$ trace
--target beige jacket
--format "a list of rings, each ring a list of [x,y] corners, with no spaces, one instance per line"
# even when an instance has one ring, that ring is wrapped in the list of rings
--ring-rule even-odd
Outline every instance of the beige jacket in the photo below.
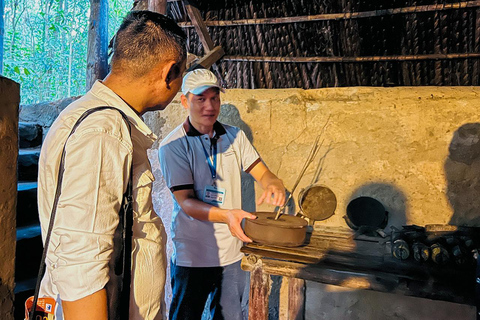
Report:
[[[98,81],[87,94],[67,107],[59,116],[50,129],[43,144],[39,162],[38,189],[38,204],[43,240],[46,235],[57,183],[58,168],[63,147],[73,125],[85,110],[99,106],[113,106],[123,111],[131,121],[132,133],[131,137],[120,113],[114,110],[105,110],[93,113],[87,117],[68,140],[61,193],[47,257],[47,270],[42,282],[41,295],[55,296],[59,300],[74,301],[107,287],[110,306],[115,304],[113,285],[115,279],[109,263],[114,252],[114,234],[118,224],[121,201],[127,185],[131,162],[133,158],[133,182],[134,214],[132,268],[132,286],[130,302],[130,319],[162,319],[162,312],[166,265],[165,256],[166,235],[161,220],[153,210],[151,191],[154,179],[146,151],[157,138],[137,114],[111,90]],[[57,310],[57,319],[62,319],[61,306]]]

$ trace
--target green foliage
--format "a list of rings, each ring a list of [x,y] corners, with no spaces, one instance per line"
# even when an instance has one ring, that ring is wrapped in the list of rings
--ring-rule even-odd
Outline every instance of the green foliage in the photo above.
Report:
[[[8,77],[20,83],[22,104],[27,104],[45,101],[51,101],[71,96],[82,95],[85,89],[89,12],[90,2],[86,0],[5,0],[4,76]],[[123,17],[132,8],[133,0],[109,0],[109,16],[108,27],[110,40],[120,23]]]

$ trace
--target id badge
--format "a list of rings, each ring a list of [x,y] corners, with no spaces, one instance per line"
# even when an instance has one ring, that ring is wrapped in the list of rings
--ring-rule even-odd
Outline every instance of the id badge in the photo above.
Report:
[[[224,203],[226,190],[224,188],[220,188],[212,186],[206,186],[204,190],[204,194],[203,201],[206,203],[214,205],[223,205]]]
[[[35,319],[29,319],[28,313],[32,309],[34,297],[32,296],[27,299],[25,303],[25,320],[39,320],[37,319],[45,320],[55,320],[55,310],[56,302],[54,298],[48,297],[38,298],[36,309],[36,314]]]

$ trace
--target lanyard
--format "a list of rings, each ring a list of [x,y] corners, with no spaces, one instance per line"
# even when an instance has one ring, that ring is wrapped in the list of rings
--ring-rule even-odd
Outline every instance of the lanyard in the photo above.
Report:
[[[217,157],[217,140],[215,139],[211,139],[211,143],[213,147],[213,153],[212,151],[213,160],[213,164],[204,145],[202,140],[201,142],[205,156],[206,156],[207,161],[212,177],[212,178],[214,181],[216,177]]]

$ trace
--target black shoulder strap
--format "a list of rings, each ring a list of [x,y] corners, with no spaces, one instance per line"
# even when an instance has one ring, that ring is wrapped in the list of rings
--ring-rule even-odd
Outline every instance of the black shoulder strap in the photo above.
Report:
[[[123,225],[122,232],[122,244],[123,244],[121,257],[123,262],[115,266],[115,273],[118,275],[123,274],[122,288],[120,306],[121,310],[120,314],[127,319],[129,314],[129,302],[131,274],[131,261],[133,213],[132,201],[133,187],[133,158],[130,170],[130,177],[124,197],[119,215],[119,223]],[[37,279],[32,307],[29,313],[29,319],[35,319],[35,314],[41,282],[45,272],[46,266],[45,262],[51,235],[53,228],[59,199],[61,191],[64,169],[66,144],[71,135],[74,133],[80,124],[86,117],[95,112],[107,109],[117,110],[121,115],[128,127],[131,136],[131,125],[126,114],[117,108],[109,106],[100,106],[85,111],[76,122],[66,140],[62,151],[61,160],[59,166],[57,184],[54,201],[52,207],[49,224]]]

